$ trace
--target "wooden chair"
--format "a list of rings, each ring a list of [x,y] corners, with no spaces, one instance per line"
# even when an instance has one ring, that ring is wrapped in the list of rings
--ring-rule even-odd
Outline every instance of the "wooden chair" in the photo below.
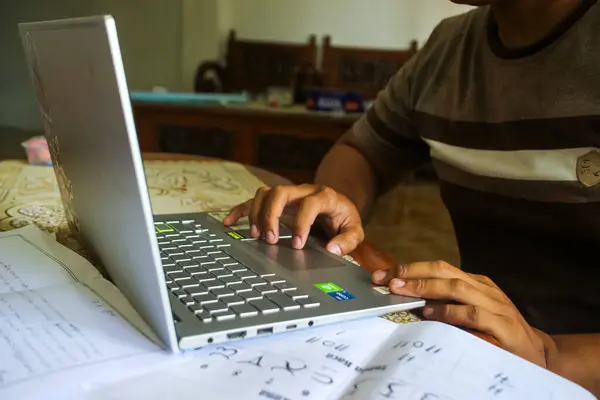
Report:
[[[414,40],[410,42],[410,47],[405,50],[389,50],[336,46],[332,45],[330,36],[325,36],[323,44],[322,80],[325,88],[349,90],[361,92],[369,99],[375,98],[377,94],[387,83],[391,76],[418,51],[417,44]]]
[[[295,75],[299,70],[316,67],[316,36],[312,34],[306,44],[296,44],[238,39],[235,30],[231,30],[229,35],[226,59],[226,66],[214,61],[203,62],[197,69],[195,81],[195,92],[237,92],[246,90],[252,93],[262,93],[270,86],[291,86]],[[215,75],[216,79],[210,76]]]

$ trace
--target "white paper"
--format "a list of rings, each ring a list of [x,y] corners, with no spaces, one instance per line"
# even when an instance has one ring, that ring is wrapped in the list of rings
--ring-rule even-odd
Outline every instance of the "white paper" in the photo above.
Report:
[[[113,372],[115,361],[147,356],[153,353],[160,353],[159,347],[150,340],[147,327],[142,330],[146,335],[137,330],[134,325],[143,326],[141,320],[118,290],[108,282],[83,258],[65,248],[36,228],[29,227],[0,235],[0,398],[14,399],[27,398],[48,398],[73,391],[82,386],[91,385],[98,379]],[[123,372],[119,378],[149,371],[142,365],[142,369]],[[81,376],[80,371],[95,365],[94,375]],[[70,382],[63,386],[54,382]],[[104,366],[108,362],[114,362],[111,367]],[[85,378],[78,381],[74,377]]]
[[[407,399],[411,400],[560,399],[595,399],[587,391],[572,383],[456,328],[436,322],[421,322],[398,326],[379,317],[308,330],[210,347],[187,356],[188,360],[163,371],[100,389],[90,394],[88,400],[161,399],[291,399]]]

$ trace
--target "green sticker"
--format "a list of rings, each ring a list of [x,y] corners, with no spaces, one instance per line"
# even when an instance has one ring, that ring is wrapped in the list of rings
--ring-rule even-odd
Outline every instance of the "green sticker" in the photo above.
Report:
[[[239,240],[244,238],[245,237],[237,232],[233,231],[230,231],[226,233],[231,237]]]
[[[315,286],[322,291],[326,293],[336,292],[340,292],[345,290],[332,282],[328,282],[326,283],[322,283],[313,285]]]
[[[174,232],[175,230],[174,228],[169,225],[165,223],[155,224],[155,228],[158,234],[159,233]]]

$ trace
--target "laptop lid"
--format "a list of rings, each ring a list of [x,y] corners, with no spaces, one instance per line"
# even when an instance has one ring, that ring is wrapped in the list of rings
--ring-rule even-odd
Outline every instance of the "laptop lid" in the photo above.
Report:
[[[71,229],[79,234],[83,242],[109,273],[114,282],[164,343],[172,350],[177,350],[177,341],[157,244],[150,201],[144,173],[114,19],[108,15],[74,19],[20,24],[19,28],[31,76],[34,86],[65,210]]]

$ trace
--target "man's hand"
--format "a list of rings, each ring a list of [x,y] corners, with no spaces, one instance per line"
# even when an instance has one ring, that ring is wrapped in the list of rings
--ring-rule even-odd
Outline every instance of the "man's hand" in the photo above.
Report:
[[[294,222],[291,227],[293,234],[292,244],[295,249],[303,249],[312,226],[318,218],[327,232],[332,238],[325,247],[331,252],[338,255],[344,255],[353,251],[364,239],[364,233],[360,216],[355,206],[347,197],[327,187],[306,184],[298,186],[286,186],[264,187],[258,190],[254,198],[233,208],[223,222],[227,226],[234,225],[240,218],[248,216],[251,226],[251,235],[256,238],[263,236],[271,244],[277,243],[279,235],[279,223],[284,212],[294,214]]]
[[[423,311],[425,318],[471,329],[491,335],[498,343],[503,348],[544,368],[548,368],[546,350],[551,340],[547,335],[531,327],[506,295],[488,277],[466,273],[444,262],[422,262],[399,266],[390,270],[376,271],[373,275],[373,282],[380,285],[388,285],[391,291],[396,294],[420,297],[436,301],[427,304]]]

